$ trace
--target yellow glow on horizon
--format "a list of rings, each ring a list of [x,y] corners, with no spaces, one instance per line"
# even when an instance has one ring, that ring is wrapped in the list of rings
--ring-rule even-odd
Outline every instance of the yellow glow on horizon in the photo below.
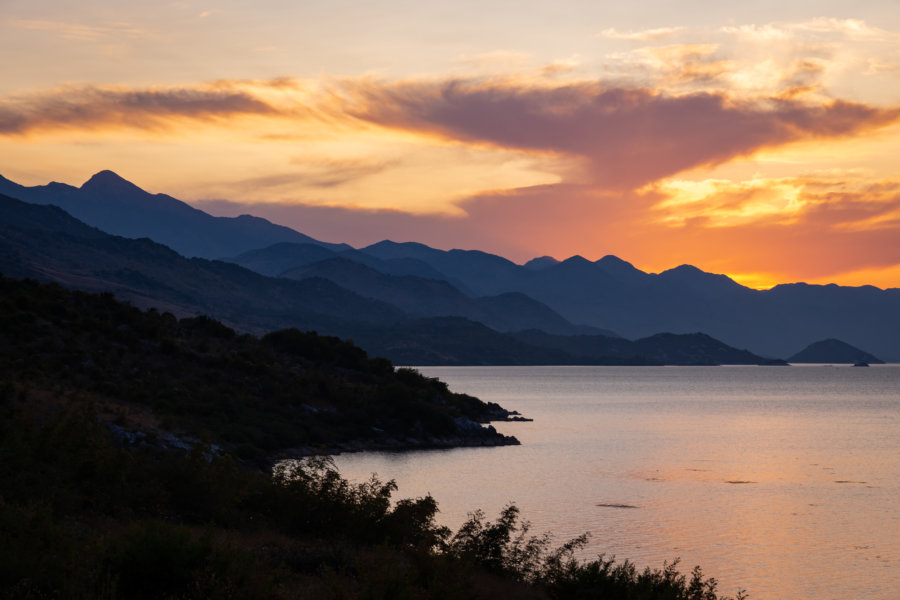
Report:
[[[375,22],[347,20],[323,4],[297,3],[282,7],[277,19],[253,7],[187,8],[185,3],[157,8],[108,3],[106,13],[20,2],[19,14],[0,19],[1,46],[18,51],[0,97],[0,174],[29,186],[55,179],[78,185],[100,169],[111,169],[149,191],[170,194],[185,201],[224,200],[247,208],[267,204],[396,211],[404,224],[434,217],[437,226],[410,229],[408,238],[429,243],[428,232],[447,232],[497,253],[613,254],[649,265],[675,260],[730,274],[738,282],[757,289],[839,270],[836,282],[898,285],[898,267],[861,268],[898,255],[889,237],[900,224],[893,185],[900,185],[900,124],[878,128],[890,107],[900,106],[900,32],[895,21],[796,16],[794,22],[729,20],[636,29],[644,23],[605,22],[600,34],[542,46],[555,32],[507,45],[517,27],[493,30],[479,44],[445,43],[424,33],[444,20],[421,22],[420,38],[386,34]],[[677,102],[653,118],[630,119],[628,98],[608,107],[621,121],[599,119],[591,100],[603,91],[648,94],[663,107],[693,96],[723,103],[738,124],[726,141],[716,136],[722,123],[693,114],[693,103]],[[624,154],[631,142],[636,157],[621,172],[635,171],[634,186],[668,174],[637,191],[613,185],[616,174],[592,179],[592,168]],[[677,128],[694,117],[713,134],[694,143]],[[485,106],[509,108],[509,122],[486,122]],[[692,142],[703,149],[692,162],[667,161],[666,152],[691,157]],[[840,101],[861,103],[843,110],[830,111]],[[837,248],[844,262],[824,258]],[[381,18],[375,5],[366,8],[372,18]],[[683,163],[697,166],[672,174]]]
[[[757,272],[759,273],[724,273],[730,278],[741,285],[750,288],[758,290],[767,290],[781,283],[785,283],[782,278],[770,273]]]
[[[833,283],[844,286],[862,286],[871,285],[883,289],[900,288],[900,264],[890,266],[865,268],[841,273],[825,277],[809,279],[808,283],[823,285]]]

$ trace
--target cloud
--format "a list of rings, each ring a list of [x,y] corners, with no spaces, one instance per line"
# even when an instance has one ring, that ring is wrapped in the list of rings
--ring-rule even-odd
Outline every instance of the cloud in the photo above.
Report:
[[[276,115],[280,110],[248,92],[213,85],[209,86],[160,89],[134,89],[92,86],[58,88],[46,93],[21,96],[0,100],[0,135],[24,134],[40,130],[67,129],[94,129],[98,127],[123,127],[149,130],[167,128],[173,119],[185,119],[207,121],[240,115]]]
[[[607,36],[619,39],[637,39],[643,44],[630,50],[621,50],[605,56],[602,66],[607,76],[628,84],[667,90],[671,93],[697,91],[724,92],[743,97],[795,95],[802,90],[804,94],[818,93],[821,99],[840,98],[871,103],[895,102],[900,92],[900,80],[890,74],[890,65],[897,63],[900,33],[884,30],[855,19],[818,18],[799,22],[731,25],[717,28],[694,27],[671,36],[662,35],[657,37],[606,30]],[[791,81],[800,65],[818,65],[815,73],[807,72],[807,80],[801,87]],[[704,56],[692,51],[706,47],[715,48],[715,53]]]
[[[759,26],[755,25],[727,26],[720,28],[723,32],[754,40],[768,42],[793,38],[803,34],[826,35],[835,35],[852,39],[874,41],[883,41],[897,38],[897,34],[879,28],[873,27],[858,19],[842,19],[821,17],[805,21],[794,23],[771,23]]]
[[[441,82],[352,82],[346,85],[347,109],[355,117],[386,127],[428,134],[458,143],[479,144],[537,154],[562,155],[586,159],[588,166],[585,174],[593,183],[616,189],[631,189],[693,167],[717,164],[764,149],[804,140],[850,136],[900,120],[900,108],[879,108],[860,103],[835,100],[821,103],[806,103],[792,98],[767,98],[739,101],[724,93],[701,92],[674,96],[645,88],[608,87],[600,83],[570,83],[553,86],[531,86],[491,81],[452,80]]]
[[[126,23],[115,23],[104,25],[88,25],[76,23],[42,20],[12,20],[13,26],[23,29],[38,31],[46,31],[57,34],[64,39],[91,42],[96,42],[118,37],[123,37],[135,39],[152,37],[146,31]]]
[[[712,43],[693,43],[651,47],[640,49],[635,53],[644,57],[643,64],[654,73],[657,83],[667,87],[678,86],[689,86],[702,89],[714,84],[719,84],[723,87],[727,87],[726,81],[728,76],[735,71],[736,66],[735,61],[719,56],[720,46]]]
[[[693,181],[669,180],[648,186],[645,191],[653,191],[660,199],[653,207],[659,222],[668,226],[679,227],[689,224],[712,228],[731,228],[749,224],[774,225],[795,225],[819,230],[868,231],[887,228],[900,230],[900,180],[871,181],[851,174],[844,176],[818,177],[814,176],[775,178],[758,177],[745,181],[718,180],[712,179]]]
[[[290,164],[295,167],[295,171],[248,178],[228,183],[226,187],[231,195],[243,196],[251,192],[258,195],[264,195],[266,190],[297,193],[298,190],[306,188],[331,188],[358,181],[397,166],[397,161],[383,161],[379,162],[360,159],[326,159],[312,160],[306,157],[290,159]]]
[[[625,32],[621,32],[613,28],[608,28],[601,31],[600,36],[611,39],[644,42],[649,42],[666,40],[671,39],[684,32],[685,27],[667,27]]]
[[[521,263],[541,253],[563,258],[579,253],[592,260],[613,253],[647,271],[658,272],[687,262],[711,272],[731,273],[747,282],[761,287],[787,281],[837,282],[850,285],[874,283],[883,287],[897,287],[896,279],[889,279],[900,264],[900,179],[867,183],[863,177],[760,180],[739,183],[717,182],[709,187],[717,193],[691,209],[691,217],[677,224],[647,217],[650,209],[669,198],[660,190],[647,190],[640,194],[602,192],[589,185],[555,184],[482,194],[465,200],[461,215],[412,214],[394,210],[370,210],[300,204],[250,204],[212,200],[193,203],[211,213],[232,216],[250,212],[290,226],[319,239],[362,246],[386,239],[423,242],[438,248],[480,249],[500,254]],[[776,201],[764,193],[769,186],[792,191],[799,206],[787,220],[775,210],[756,214],[754,219],[740,217],[749,207]],[[879,222],[875,229],[858,227],[871,219]],[[724,209],[727,222],[716,222]],[[863,278],[874,273],[880,274],[878,279]]]

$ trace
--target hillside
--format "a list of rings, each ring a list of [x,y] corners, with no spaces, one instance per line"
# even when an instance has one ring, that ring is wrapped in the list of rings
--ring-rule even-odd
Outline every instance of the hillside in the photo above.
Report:
[[[54,182],[43,186],[26,187],[0,177],[0,193],[31,203],[58,206],[76,218],[107,233],[130,238],[149,238],[172,249],[185,256],[212,259],[229,256],[281,242],[308,243],[336,250],[351,249],[346,245],[321,242],[287,227],[274,224],[262,218],[246,215],[232,218],[212,216],[166,194],[151,194],[110,171],[100,171],[79,187]]]
[[[577,561],[574,553],[584,545],[584,535],[553,549],[548,536],[532,535],[513,504],[506,506],[494,522],[476,510],[456,533],[435,523],[439,503],[432,497],[393,500],[396,483],[373,478],[356,484],[342,478],[329,458],[318,456],[278,463],[271,471],[258,469],[283,452],[295,457],[296,448],[388,447],[397,448],[515,443],[473,421],[509,416],[501,407],[449,392],[443,383],[369,357],[350,343],[288,329],[259,338],[243,336],[207,317],[180,319],[155,311],[143,312],[111,297],[67,290],[56,285],[0,277],[0,597],[93,600],[360,598],[566,598],[603,591],[604,597],[629,598],[638,592],[670,600],[718,599],[715,582],[694,569],[689,578],[673,568],[638,571],[630,562]]]
[[[0,195],[0,273],[10,276],[56,282],[83,291],[109,292],[142,308],[152,307],[183,317],[210,315],[243,332],[261,334],[274,329],[294,328],[354,339],[369,352],[405,364],[620,364],[620,359],[592,359],[547,347],[538,347],[462,317],[434,317],[418,320],[394,305],[359,295],[319,276],[298,280],[265,277],[231,263],[185,258],[166,247],[146,239],[135,240],[109,235],[74,219],[57,207],[34,205]],[[517,314],[546,320],[547,310],[515,293],[492,299],[476,299],[474,305],[507,320],[507,326],[530,322],[512,320]],[[427,285],[447,285],[433,279]]]
[[[79,188],[57,183],[27,188],[0,177],[0,192],[32,203],[60,205],[72,214],[106,232],[133,238],[148,237],[187,256],[221,257],[271,277],[337,256],[394,276],[412,276],[445,282],[469,298],[496,297],[511,293],[524,295],[546,315],[552,313],[581,330],[553,329],[551,321],[536,322],[537,313],[532,309],[530,320],[490,321],[490,326],[509,331],[536,327],[559,334],[617,334],[630,339],[643,338],[665,331],[684,335],[701,331],[728,345],[766,356],[787,356],[812,340],[834,338],[867,349],[887,360],[900,362],[900,289],[882,290],[869,286],[855,288],[832,285],[784,284],[765,291],[747,288],[726,277],[684,265],[655,274],[642,271],[611,254],[593,262],[577,255],[561,261],[544,256],[520,266],[504,258],[477,250],[439,250],[420,243],[383,241],[357,251],[345,244],[327,244],[295,231],[248,215],[232,219],[213,217],[167,195],[147,193],[113,173],[104,170]],[[453,314],[487,322],[483,311]],[[448,316],[420,310],[410,316]]]
[[[521,293],[511,292],[494,296],[472,298],[463,293],[446,281],[411,275],[394,275],[385,273],[349,258],[345,254],[289,270],[279,276],[299,280],[315,277],[326,279],[362,296],[375,299],[398,307],[413,317],[458,316],[479,322],[497,331],[503,332],[534,328],[552,333],[565,334],[581,333],[588,328],[579,327],[567,321],[548,307]]]
[[[661,333],[634,341],[600,335],[557,336],[534,330],[515,333],[516,339],[536,346],[556,349],[601,364],[625,364],[698,365],[743,364],[750,365],[777,364],[784,362],[759,356],[745,350],[737,350],[703,333],[685,334]]]
[[[0,333],[0,378],[8,384],[52,393],[61,399],[75,396],[92,398],[98,409],[124,435],[152,420],[163,436],[182,435],[197,439],[210,435],[234,454],[247,459],[259,459],[285,452],[307,454],[315,448],[398,447],[437,447],[518,443],[487,428],[470,427],[471,423],[506,418],[505,410],[468,396],[451,393],[444,384],[409,370],[395,370],[387,359],[368,357],[364,351],[348,342],[293,329],[276,331],[259,338],[239,334],[206,316],[177,319],[172,314],[141,310],[114,300],[111,294],[95,295],[71,291],[56,285],[3,278],[0,282],[0,312],[4,321]]]
[[[687,264],[656,274],[643,272],[624,260],[609,255],[593,262],[577,255],[562,261],[542,259],[522,267],[504,259],[478,251],[438,250],[421,244],[384,241],[359,250],[381,259],[411,258],[427,263],[481,296],[518,291],[546,305],[571,322],[611,330],[632,340],[664,332],[687,334],[700,331],[736,348],[746,348],[757,355],[785,357],[816,339],[836,338],[864,348],[888,361],[900,361],[900,289],[882,290],[871,286],[847,287],[834,285],[784,284],[765,291],[745,288],[724,275],[708,273]]]

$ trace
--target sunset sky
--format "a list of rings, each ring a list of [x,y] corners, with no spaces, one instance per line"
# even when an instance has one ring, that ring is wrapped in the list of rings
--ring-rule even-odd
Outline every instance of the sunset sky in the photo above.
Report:
[[[479,248],[521,262],[538,255],[600,257],[612,253],[651,273],[687,263],[757,288],[795,281],[900,287],[900,13],[896,0],[755,1],[639,0],[630,2],[499,0],[414,1],[296,0],[141,2],[130,0],[0,0],[0,174],[26,186],[59,181],[79,186],[95,172],[109,168],[149,191],[171,194],[215,215],[256,214],[327,241],[364,245],[386,238],[448,248]]]

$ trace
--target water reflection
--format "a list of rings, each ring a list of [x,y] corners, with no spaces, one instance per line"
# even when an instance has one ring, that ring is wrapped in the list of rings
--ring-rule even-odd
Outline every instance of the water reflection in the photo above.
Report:
[[[444,524],[459,526],[470,509],[481,508],[495,516],[507,502],[515,501],[537,531],[551,530],[560,542],[590,530],[593,535],[587,552],[614,554],[654,568],[678,556],[686,567],[701,563],[706,573],[717,577],[725,594],[746,587],[755,599],[795,597],[893,599],[900,586],[900,437],[896,428],[900,411],[900,367],[854,368],[545,368],[427,368],[423,373],[445,379],[452,387],[533,416],[534,423],[497,423],[498,430],[518,436],[523,446],[338,456],[337,463],[345,475],[362,479],[372,472],[398,480],[400,496],[432,494],[439,500]]]

